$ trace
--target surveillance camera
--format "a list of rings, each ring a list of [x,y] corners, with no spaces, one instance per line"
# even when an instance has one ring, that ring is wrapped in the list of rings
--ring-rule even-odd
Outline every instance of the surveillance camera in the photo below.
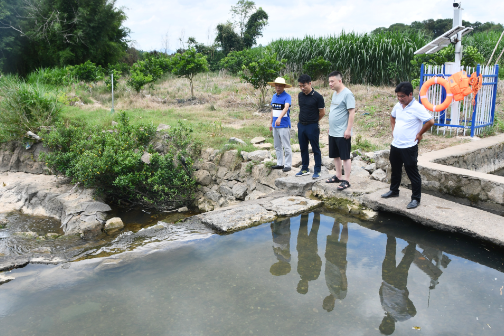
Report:
[[[454,2],[453,5],[454,8],[459,8],[460,7],[460,3],[456,2]]]

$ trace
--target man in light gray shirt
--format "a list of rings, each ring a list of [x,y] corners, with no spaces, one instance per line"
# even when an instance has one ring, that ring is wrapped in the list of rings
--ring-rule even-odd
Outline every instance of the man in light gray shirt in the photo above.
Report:
[[[355,113],[355,99],[353,94],[342,82],[342,76],[340,72],[334,71],[329,74],[329,86],[334,91],[330,107],[329,122],[329,157],[334,159],[336,174],[325,182],[328,183],[340,183],[337,189],[342,190],[350,187],[351,159],[350,160],[352,130]],[[342,165],[343,163],[345,174],[345,180],[342,179]]]

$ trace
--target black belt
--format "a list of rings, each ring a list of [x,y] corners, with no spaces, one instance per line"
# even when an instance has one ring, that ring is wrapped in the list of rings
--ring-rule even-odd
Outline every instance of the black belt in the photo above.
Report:
[[[305,122],[299,121],[299,123],[303,125],[318,124],[318,122]]]

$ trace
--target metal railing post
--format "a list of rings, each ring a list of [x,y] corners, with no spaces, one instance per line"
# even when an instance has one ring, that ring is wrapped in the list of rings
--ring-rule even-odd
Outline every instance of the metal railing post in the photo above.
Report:
[[[472,118],[471,125],[471,137],[474,137],[476,124],[476,114],[478,102],[478,94],[476,94],[476,96],[474,98],[475,103],[474,105]],[[476,69],[476,73],[478,77],[480,74],[481,69],[481,65],[479,64],[478,64]]]

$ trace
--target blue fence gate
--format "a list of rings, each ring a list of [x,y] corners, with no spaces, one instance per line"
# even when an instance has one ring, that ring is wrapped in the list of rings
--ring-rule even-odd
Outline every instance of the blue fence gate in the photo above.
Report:
[[[485,128],[493,125],[494,121],[499,69],[498,65],[485,67],[477,64],[477,67],[462,67],[469,76],[474,72],[483,76],[483,85],[475,97],[475,103],[473,106],[473,95],[472,93],[459,102],[453,102],[446,110],[440,111],[432,112],[437,127],[435,132],[446,134],[446,132],[465,135],[470,131],[470,137],[481,134]],[[420,87],[429,79],[436,76],[447,78],[453,74],[446,72],[446,65],[438,66],[426,65],[422,64],[420,75]],[[446,97],[446,90],[440,85],[434,85],[429,88],[427,95],[430,102],[434,105],[438,105],[442,103]]]

